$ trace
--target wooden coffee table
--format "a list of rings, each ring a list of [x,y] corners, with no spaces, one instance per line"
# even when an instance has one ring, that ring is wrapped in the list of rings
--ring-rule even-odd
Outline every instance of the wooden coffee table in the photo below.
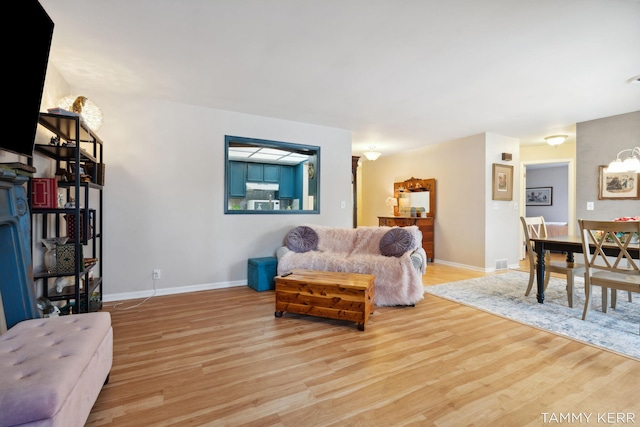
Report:
[[[374,282],[375,276],[366,274],[330,272],[299,269],[294,269],[290,275],[275,277],[275,317],[282,317],[284,312],[295,313],[356,322],[359,330],[364,331],[366,323],[374,308]]]

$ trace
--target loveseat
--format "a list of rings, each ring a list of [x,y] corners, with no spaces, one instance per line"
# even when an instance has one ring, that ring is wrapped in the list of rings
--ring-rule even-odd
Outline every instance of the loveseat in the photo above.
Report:
[[[381,306],[414,305],[425,297],[422,276],[426,270],[426,254],[421,245],[422,235],[417,226],[403,227],[368,227],[346,228],[312,225],[303,225],[290,230],[284,240],[284,245],[275,252],[278,260],[277,271],[279,275],[296,268],[326,271],[359,273],[375,275],[375,305]]]

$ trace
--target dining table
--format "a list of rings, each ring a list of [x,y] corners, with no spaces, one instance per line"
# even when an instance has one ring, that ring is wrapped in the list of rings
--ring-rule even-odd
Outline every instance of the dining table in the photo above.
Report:
[[[542,237],[532,237],[530,240],[534,242],[535,249],[537,257],[536,278],[537,290],[537,300],[539,304],[544,304],[544,287],[545,259],[544,255],[546,251],[554,251],[566,253],[566,262],[570,265],[575,264],[574,253],[583,253],[583,246],[581,237],[573,235],[562,235],[564,236]],[[638,244],[630,244],[627,249],[630,255],[635,259],[639,259],[640,255],[640,248]],[[618,246],[612,245],[610,246],[603,246],[604,253],[608,256],[617,256],[620,252]],[[595,248],[594,244],[589,247]]]

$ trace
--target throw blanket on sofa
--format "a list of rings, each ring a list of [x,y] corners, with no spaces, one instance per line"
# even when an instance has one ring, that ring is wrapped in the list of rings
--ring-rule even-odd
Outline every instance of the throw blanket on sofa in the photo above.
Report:
[[[417,226],[403,227],[410,236],[411,246],[391,256],[386,256],[381,253],[381,241],[384,253],[389,251],[383,244],[389,241],[387,233],[395,229],[396,235],[399,227],[369,227],[345,228],[311,225],[305,227],[312,229],[316,236],[317,246],[310,251],[304,244],[292,249],[285,247],[278,250],[278,274],[297,268],[326,271],[358,273],[375,275],[375,304],[380,306],[405,305],[413,305],[424,298],[424,290],[422,279],[426,266],[426,255],[421,247],[422,237]],[[406,243],[406,239],[402,241],[393,241],[396,249]]]

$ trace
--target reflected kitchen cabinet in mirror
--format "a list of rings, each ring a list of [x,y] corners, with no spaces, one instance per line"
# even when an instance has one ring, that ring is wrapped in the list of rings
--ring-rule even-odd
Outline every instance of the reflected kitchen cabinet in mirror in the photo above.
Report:
[[[299,213],[319,213],[319,197],[320,147],[283,142],[232,136],[225,136],[225,214],[276,214]]]

